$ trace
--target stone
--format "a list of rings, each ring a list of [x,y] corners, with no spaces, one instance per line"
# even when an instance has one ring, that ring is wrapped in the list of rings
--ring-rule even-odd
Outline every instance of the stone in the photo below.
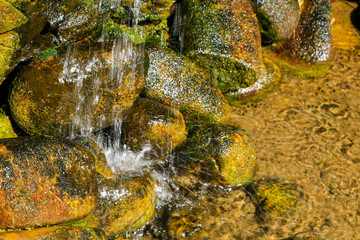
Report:
[[[0,0],[0,17],[1,15],[0,24],[0,34],[10,31],[26,23],[27,22],[27,18],[18,10],[9,3],[3,0]]]
[[[63,135],[67,136],[81,132],[85,134],[105,128],[111,125],[129,109],[138,96],[145,83],[146,67],[146,59],[141,47],[119,39],[117,44],[76,45],[69,48],[65,51],[57,53],[56,56],[34,61],[22,69],[14,81],[12,85],[9,101],[10,108],[15,121],[24,131],[32,135]]]
[[[300,8],[298,0],[252,0],[252,5],[257,18],[259,23],[262,40],[262,45],[267,44],[266,45],[282,40],[288,39],[294,32],[297,26],[299,20],[300,14]]]
[[[1,108],[0,111],[0,139],[3,138],[13,138],[17,137],[16,133],[14,131],[9,118]]]
[[[50,226],[52,227],[47,227],[30,230],[16,231],[0,233],[0,239],[3,240],[50,240],[48,239],[55,240],[103,240],[107,239],[103,231],[98,229],[86,228],[77,228],[61,226]]]
[[[327,62],[331,61],[334,57],[334,53],[333,49],[331,27],[330,13],[331,7],[329,0],[306,0],[303,5],[298,26],[295,31],[294,37],[285,43],[279,50],[283,54],[292,59],[296,63],[300,62],[307,64],[311,64]]]
[[[95,207],[97,203],[98,190],[94,156],[88,149],[72,141],[64,139],[37,137],[25,137],[21,138],[0,139],[0,230],[30,228],[63,223],[76,220],[84,217],[90,213]]]
[[[155,213],[156,205],[156,201],[155,182],[149,176],[131,177],[118,176],[112,179],[100,179],[99,188],[99,198],[97,207],[92,213],[83,219],[68,224],[71,226],[80,227],[89,227],[102,228],[108,237],[115,237],[127,231],[141,227],[147,222],[151,220]]]
[[[261,73],[262,69],[261,37],[257,20],[250,3],[246,0],[232,1],[234,0],[215,0],[211,1],[191,0],[183,0],[180,5],[180,14],[182,20],[176,24],[183,27],[173,31],[171,38],[179,38],[179,45],[178,50],[189,57],[200,66],[205,69],[206,76],[213,81],[220,90],[225,93],[247,87],[253,84]]]
[[[1,85],[5,78],[8,73],[9,73],[10,69],[9,69],[12,59],[13,56],[15,52],[19,47],[20,40],[18,35],[15,31],[11,31],[3,34],[0,34],[0,85]]]
[[[159,159],[165,156],[186,139],[187,132],[185,128],[185,122],[182,115],[178,110],[149,99],[142,98],[138,98],[128,113],[123,120],[122,129],[122,138],[124,143],[133,151],[140,151],[147,144],[151,144],[151,149],[148,154],[154,158]]]
[[[150,65],[144,88],[142,95],[147,98],[152,99],[166,105],[169,105],[179,109],[185,118],[200,119],[205,119],[212,122],[225,122],[229,121],[231,109],[221,92],[205,75],[201,69],[186,58],[166,48],[153,48],[148,49]]]
[[[179,172],[185,175],[182,179],[187,180],[193,178],[193,176],[203,179],[208,182],[213,183],[219,183],[223,185],[229,185],[233,187],[245,185],[252,181],[256,173],[257,165],[254,148],[249,136],[242,130],[235,126],[219,124],[200,124],[196,122],[190,125],[187,140],[180,146],[176,150],[176,156],[175,165]]]

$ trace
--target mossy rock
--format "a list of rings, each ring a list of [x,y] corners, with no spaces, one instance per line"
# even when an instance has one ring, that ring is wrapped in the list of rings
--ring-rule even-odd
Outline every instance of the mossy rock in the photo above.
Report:
[[[274,212],[278,215],[282,215],[291,211],[295,211],[296,208],[302,196],[302,194],[299,190],[297,185],[293,183],[280,182],[278,179],[269,179],[265,178],[259,180],[252,184],[248,186],[247,190],[251,195],[255,204],[257,209],[257,213],[260,215],[267,212]]]
[[[260,101],[264,97],[275,90],[279,86],[281,82],[282,76],[281,72],[278,66],[272,61],[264,56],[263,61],[265,67],[263,72],[256,82],[251,86],[247,88],[238,89],[237,91],[224,94],[225,97],[231,106],[236,106],[247,103],[252,102]]]
[[[202,124],[192,123],[189,128],[188,138],[183,144],[176,149],[176,158],[175,165],[181,175],[184,174],[186,179],[186,175],[193,175],[201,178],[209,182],[217,182],[223,185],[229,185],[233,187],[246,185],[254,178],[257,168],[257,163],[253,146],[247,134],[242,130],[237,127],[229,125],[213,124]]]
[[[78,227],[93,227],[103,229],[108,237],[114,237],[131,230],[139,228],[152,219],[155,213],[156,205],[156,201],[155,182],[148,176],[127,178],[123,176],[118,176],[112,179],[101,179],[99,183],[99,198],[97,207],[90,215],[78,221],[70,223],[67,225]]]
[[[16,138],[17,136],[15,132],[14,131],[8,116],[5,113],[1,108],[0,110],[0,139],[3,138]]]
[[[115,120],[123,115],[133,104],[145,84],[146,66],[146,59],[142,47],[120,40],[113,48],[113,44],[77,45],[59,53],[58,56],[40,60],[35,60],[21,70],[12,85],[9,101],[10,108],[15,121],[22,129],[31,135],[65,135],[76,134],[81,131],[84,133],[98,130],[112,125]],[[132,54],[130,58],[125,54]],[[76,66],[76,71],[71,70]]]
[[[251,2],[255,13],[259,23],[262,40],[262,44],[268,44],[282,40],[288,39],[295,30],[297,26],[299,20],[300,14],[300,8],[298,0],[260,0],[252,0]]]
[[[294,36],[283,44],[278,50],[282,55],[286,56],[289,60],[299,64],[313,64],[330,62],[334,57],[334,51],[332,41],[330,14],[331,6],[329,0],[306,0],[303,4],[299,21],[297,28],[296,28]]]
[[[236,1],[230,0],[215,0],[211,1],[191,0],[183,0],[180,5],[180,11],[184,20],[178,32],[180,35],[173,34],[172,38],[181,38],[179,50],[190,58],[205,70],[207,77],[213,81],[220,90],[224,93],[237,90],[251,85],[256,81],[262,70],[261,38],[257,20],[255,15],[249,2],[245,0]]]
[[[182,115],[178,110],[149,99],[141,98],[139,97],[123,120],[122,129],[122,138],[124,143],[134,151],[139,151],[144,148],[146,144],[151,144],[151,149],[148,154],[154,158],[160,159],[170,153],[173,149],[183,142],[186,138],[187,133],[185,127],[185,122]]]
[[[185,118],[200,119],[205,119],[210,122],[229,122],[231,109],[221,92],[205,75],[201,69],[186,58],[166,48],[148,48],[150,65],[144,88],[142,95],[147,98],[152,99],[161,103],[178,108]]]
[[[43,4],[47,7],[45,14],[50,25],[51,30],[57,31],[57,35],[62,43],[77,42],[91,35],[98,33],[101,29],[103,19],[107,14],[108,8],[104,7],[104,8],[99,7],[102,2],[101,0],[67,0],[63,1],[43,0]]]
[[[17,229],[37,227],[62,223],[76,220],[84,217],[90,213],[95,207],[97,203],[97,178],[95,168],[95,160],[93,154],[87,149],[81,145],[66,139],[44,138],[24,137],[22,138],[0,139],[0,229]]]
[[[10,232],[0,233],[0,239],[3,240],[52,240],[105,240],[107,239],[103,231],[98,229],[88,228],[80,228],[57,226],[53,226],[49,227],[39,228],[31,230],[15,231]]]
[[[0,0],[0,17],[1,15],[0,24],[0,34],[10,31],[26,23],[28,20],[21,12],[6,1],[2,0]]]
[[[15,31],[11,31],[0,35],[0,86],[9,72],[10,70],[10,66],[12,59],[13,56],[15,52],[20,46],[19,44],[20,40],[18,35]]]

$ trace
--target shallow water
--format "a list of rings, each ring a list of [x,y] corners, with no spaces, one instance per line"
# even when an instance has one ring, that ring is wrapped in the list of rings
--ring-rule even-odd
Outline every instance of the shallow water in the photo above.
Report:
[[[334,25],[334,44],[336,48],[336,58],[330,70],[322,76],[311,79],[298,79],[292,76],[285,76],[279,88],[259,102],[233,108],[232,119],[248,132],[254,141],[259,163],[258,179],[265,177],[276,178],[282,181],[297,184],[303,195],[295,210],[282,215],[267,214],[262,219],[255,215],[255,208],[243,188],[229,192],[217,191],[191,198],[192,204],[176,208],[167,207],[157,214],[165,221],[155,220],[146,227],[143,239],[263,239],[290,239],[296,237],[318,237],[318,239],[360,239],[360,129],[360,88],[359,84],[360,70],[360,52],[358,47],[354,47],[360,38],[356,40],[357,32],[349,26],[345,26],[340,18]],[[357,4],[346,2],[338,2],[334,4],[334,16],[349,14]],[[350,30],[353,37],[348,44],[344,44],[345,39],[338,36],[341,26],[335,24],[342,24],[342,34]]]

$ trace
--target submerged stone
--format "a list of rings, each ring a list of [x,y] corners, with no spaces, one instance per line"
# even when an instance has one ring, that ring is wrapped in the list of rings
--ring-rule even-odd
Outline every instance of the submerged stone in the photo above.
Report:
[[[231,111],[230,107],[219,89],[215,87],[213,83],[206,77],[201,68],[192,63],[186,58],[166,48],[150,48],[148,51],[150,60],[150,64],[145,86],[142,94],[146,97],[167,105],[178,108],[185,118],[205,119],[209,121],[218,122],[226,122],[229,120]]]
[[[172,38],[179,38],[180,45],[179,50],[205,69],[207,77],[213,81],[220,90],[224,93],[237,90],[252,85],[257,79],[262,70],[261,58],[262,60],[260,33],[256,17],[249,2],[246,0],[232,1],[234,0],[214,0],[210,1],[192,0],[182,0],[180,10],[181,20],[176,23],[178,30],[174,29]]]
[[[0,17],[1,15],[0,22],[0,34],[10,31],[26,23],[27,22],[27,18],[18,10],[9,3],[7,1],[1,0],[0,1]]]
[[[168,154],[182,142],[186,139],[186,135],[185,122],[182,115],[178,110],[149,99],[139,98],[134,104],[127,115],[124,118],[122,126],[122,134],[123,142],[127,145],[134,151],[140,151],[147,144],[151,145],[150,155],[156,158],[160,158]]]
[[[122,116],[131,106],[136,99],[145,83],[146,66],[146,59],[141,47],[119,39],[118,43],[112,45],[104,44],[86,45],[82,46],[78,45],[68,48],[66,52],[59,52],[58,56],[34,61],[22,69],[13,83],[9,99],[9,104],[15,121],[23,130],[32,135],[68,135],[72,132],[82,131],[89,132],[95,131],[112,125],[114,120]]]
[[[63,223],[79,219],[89,214],[96,207],[98,193],[97,189],[96,172],[94,167],[95,161],[93,154],[86,148],[72,141],[63,139],[26,137],[24,138],[0,139],[0,229],[13,229],[28,228]]]
[[[194,175],[210,182],[215,181],[225,185],[237,186],[249,183],[255,176],[257,168],[257,163],[253,146],[247,134],[243,131],[235,126],[210,124],[202,125],[193,124],[190,128],[187,140],[180,147],[176,149],[176,160],[175,164],[180,172],[185,175]]]
[[[299,20],[300,14],[300,8],[298,0],[252,0],[252,5],[257,18],[259,23],[262,40],[262,44],[269,44],[277,41],[282,40],[289,38],[296,28]]]
[[[40,240],[90,240],[88,239],[95,240],[105,240],[107,239],[103,231],[99,229],[87,228],[79,228],[60,226],[54,226],[50,227],[47,227],[30,230],[17,231],[0,233],[0,239],[3,240],[35,240],[33,239]]]
[[[19,42],[20,42],[18,34],[14,31],[13,31],[2,34],[0,34],[0,86],[9,72],[10,63],[15,52],[19,47]]]
[[[141,227],[147,222],[151,220],[155,213],[156,205],[156,201],[155,182],[148,176],[129,178],[124,178],[123,176],[119,176],[112,179],[101,179],[99,185],[99,198],[97,207],[92,213],[83,219],[68,224],[73,226],[102,228],[108,237],[114,237],[127,231]]]
[[[282,54],[292,59],[297,63],[315,64],[316,63],[328,62],[332,60],[334,56],[332,40],[330,14],[331,6],[329,0],[308,0],[303,3],[299,23],[295,31],[294,37],[285,43],[278,51],[285,51]]]
[[[294,211],[302,195],[298,188],[296,184],[290,183],[281,182],[277,179],[261,179],[247,187],[247,191],[250,193],[252,198],[255,203],[257,209],[257,213],[261,215],[262,214],[268,212],[274,212],[280,215],[290,211]]]

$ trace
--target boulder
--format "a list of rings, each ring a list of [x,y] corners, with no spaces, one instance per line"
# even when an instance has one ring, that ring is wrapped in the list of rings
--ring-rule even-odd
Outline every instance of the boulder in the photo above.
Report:
[[[15,121],[23,130],[32,135],[67,135],[81,131],[86,134],[112,125],[114,120],[122,116],[131,106],[136,99],[145,83],[146,67],[144,53],[141,47],[119,39],[119,43],[112,45],[108,44],[82,45],[76,45],[56,54],[57,56],[34,61],[22,69],[12,84],[9,100],[10,108]]]
[[[103,231],[98,229],[88,228],[79,228],[60,226],[54,226],[50,227],[39,228],[31,230],[15,231],[10,232],[0,233],[0,240],[32,240],[36,239],[37,240],[70,240],[105,240],[107,239]]]
[[[224,185],[229,185],[234,187],[247,184],[254,178],[257,168],[257,163],[253,146],[247,134],[242,130],[237,127],[229,125],[213,124],[201,124],[193,123],[189,128],[189,132],[187,140],[181,146],[176,149],[176,157],[175,164],[178,172],[185,177],[181,177],[184,181],[191,180],[194,176],[205,180],[209,182],[217,182]]]
[[[15,31],[11,31],[3,34],[0,34],[0,85],[1,85],[5,78],[8,73],[9,73],[10,69],[9,69],[12,58],[16,50],[20,47],[19,42],[20,44],[20,40],[18,35]]]
[[[285,43],[279,50],[280,52],[284,51],[283,54],[297,62],[301,61],[302,63],[309,64],[328,62],[332,60],[334,55],[332,40],[330,14],[331,6],[329,0],[306,0],[303,4],[301,13],[299,23],[295,31],[294,37]]]
[[[45,14],[47,18],[50,25],[50,29],[56,31],[60,41],[63,43],[76,42],[96,33],[98,31],[100,31],[103,21],[103,16],[106,16],[106,13],[102,11],[101,5],[103,1],[99,0],[86,1],[78,0],[69,0],[61,1],[45,0],[43,1],[47,8]]]
[[[0,24],[0,34],[10,31],[26,23],[27,19],[21,12],[6,1],[2,0],[0,0],[0,17],[1,15]]]
[[[294,32],[297,26],[299,20],[300,14],[300,8],[298,0],[252,0],[252,5],[257,18],[259,23],[262,40],[262,44],[270,44],[277,41],[282,40],[288,39]]]
[[[176,31],[174,30],[172,38],[179,38],[180,45],[179,51],[186,55],[206,70],[206,76],[213,81],[220,90],[225,93],[247,87],[251,85],[255,82],[262,71],[262,65],[261,40],[259,28],[256,16],[250,4],[247,0],[216,0],[212,1],[192,0],[182,0],[179,13],[182,20],[176,24],[183,27]],[[179,34],[174,36],[174,32]]]
[[[139,97],[123,120],[122,129],[122,138],[124,143],[134,151],[140,151],[147,144],[151,144],[151,148],[149,155],[155,158],[160,158],[165,156],[186,139],[186,135],[185,122],[182,115],[178,110],[149,99],[141,98]]]
[[[84,217],[90,213],[96,206],[98,193],[95,166],[95,160],[93,154],[83,146],[69,140],[63,139],[36,137],[26,137],[22,138],[0,139],[0,229],[14,229],[29,228],[57,224],[76,220]]]
[[[89,227],[102,228],[108,237],[114,237],[127,231],[141,227],[147,222],[151,220],[155,213],[156,205],[156,201],[155,182],[148,176],[127,178],[123,176],[111,179],[101,179],[99,185],[99,198],[97,207],[92,213],[83,219],[68,224],[68,225],[78,227]]]
[[[201,69],[186,58],[166,48],[148,48],[150,65],[144,88],[142,95],[147,98],[152,99],[166,105],[169,105],[178,108],[185,118],[206,119],[207,121],[220,122],[225,122],[229,121],[231,109],[221,92],[205,75]]]

